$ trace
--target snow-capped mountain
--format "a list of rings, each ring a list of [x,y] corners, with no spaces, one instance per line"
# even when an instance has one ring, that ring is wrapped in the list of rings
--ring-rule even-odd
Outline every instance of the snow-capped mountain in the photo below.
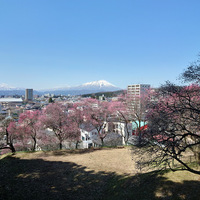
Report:
[[[100,88],[107,87],[117,87],[112,84],[104,80],[98,80],[100,81],[96,81],[85,83],[81,86],[84,87],[96,87]]]
[[[25,90],[24,88],[20,88],[7,85],[9,84],[3,83],[1,84],[0,85],[0,95],[23,95],[25,94]]]
[[[90,82],[82,84],[83,85],[75,86],[70,86],[59,88],[46,90],[42,90],[42,91],[47,93],[62,94],[67,94],[76,95],[92,93],[100,92],[113,91],[120,90],[120,88],[104,80],[100,80],[98,81]]]
[[[39,91],[34,90],[34,94],[41,94],[50,93],[58,95],[59,94],[66,95],[70,94],[71,95],[77,95],[95,93],[99,92],[116,91],[122,89],[104,80],[100,80],[98,81],[89,82],[78,86],[69,86],[57,88],[38,90]],[[4,83],[2,84],[0,84],[0,95],[15,95],[13,94],[24,95],[25,93],[25,89],[21,88],[18,88],[10,86]]]
[[[23,88],[16,88],[18,87],[9,86],[9,85],[5,83],[1,83],[3,84],[0,84],[0,90],[6,91],[11,90],[23,90]]]
[[[112,90],[120,89],[118,88],[112,84],[104,80],[98,80],[100,81],[96,81],[85,83],[76,87],[72,87],[74,90],[75,88],[79,90],[85,89],[94,90],[113,91]]]

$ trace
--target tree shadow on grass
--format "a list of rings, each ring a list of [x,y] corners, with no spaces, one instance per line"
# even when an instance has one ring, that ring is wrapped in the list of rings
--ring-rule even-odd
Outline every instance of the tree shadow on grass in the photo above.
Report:
[[[150,173],[139,174],[131,177],[127,177],[123,179],[119,179],[118,177],[114,177],[113,179],[116,184],[113,183],[110,191],[107,191],[107,195],[104,199],[110,200],[119,199],[123,199],[146,200],[190,200],[188,199],[195,200],[200,200],[200,181],[185,181],[182,183],[173,182],[162,176],[162,173],[158,171],[148,172]]]
[[[97,173],[83,166],[68,162],[45,161],[41,159],[34,159],[30,160],[20,159],[11,156],[0,160],[0,199],[5,200],[15,199],[20,200],[35,199],[39,200],[50,199],[68,200],[101,199],[115,200],[134,199],[138,200],[143,199],[147,199],[151,200],[156,199],[199,199],[200,193],[200,182],[196,181],[186,181],[183,183],[176,183],[169,181],[157,172],[153,173],[140,174],[135,176],[118,175],[114,173],[102,172]]]

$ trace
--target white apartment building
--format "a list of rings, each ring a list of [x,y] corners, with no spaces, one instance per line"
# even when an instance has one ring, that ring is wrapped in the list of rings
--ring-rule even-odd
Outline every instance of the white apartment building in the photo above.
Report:
[[[127,90],[127,95],[130,96],[141,96],[142,94],[143,93],[148,90],[150,89],[150,85],[148,84],[136,84],[132,85],[128,85]]]
[[[127,100],[131,100],[129,102],[130,107],[134,108],[133,109],[137,107],[138,108],[140,108],[140,99],[145,92],[147,92],[150,88],[150,84],[134,84],[132,85],[128,85],[127,90]]]

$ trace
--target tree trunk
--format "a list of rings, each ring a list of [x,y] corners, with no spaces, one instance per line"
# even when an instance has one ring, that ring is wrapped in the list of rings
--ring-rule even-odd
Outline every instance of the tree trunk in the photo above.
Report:
[[[9,145],[12,152],[14,154],[16,151],[12,143],[9,144]]]
[[[61,151],[62,149],[62,142],[60,140],[59,147]]]
[[[77,140],[76,145],[76,149],[78,149],[79,140],[78,142]]]
[[[34,140],[33,145],[32,151],[35,151],[36,147],[36,139],[37,138],[33,137],[33,142]]]
[[[8,146],[9,142],[9,137],[8,139],[9,134],[7,128],[6,129],[6,143]]]
[[[12,143],[7,144],[8,145],[0,148],[0,149],[10,149],[12,152],[14,154],[16,151]],[[8,146],[9,145],[9,146]]]
[[[142,137],[141,132],[139,129],[138,136],[138,145],[141,146],[142,141]]]
[[[62,150],[62,145],[63,147],[62,142],[63,140],[60,133],[56,134],[56,135],[59,140],[59,149]],[[56,133],[56,132],[55,131],[55,133]]]
[[[127,144],[125,143],[125,139],[123,135],[122,138],[122,145],[123,145]]]
[[[102,147],[104,146],[104,138],[99,138],[101,139]]]
[[[128,143],[129,135],[130,137],[129,133],[128,122],[126,121],[125,123],[126,131],[124,139],[125,144],[127,144]]]

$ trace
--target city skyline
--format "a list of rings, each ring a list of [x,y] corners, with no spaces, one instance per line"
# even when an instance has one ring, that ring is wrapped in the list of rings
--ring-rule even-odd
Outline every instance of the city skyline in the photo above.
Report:
[[[175,1],[143,0],[112,0],[108,1],[104,0],[98,1],[85,0],[67,1],[61,0],[56,2],[52,0],[19,1],[9,0],[11,1],[2,0],[0,3],[0,22],[1,26],[0,37],[0,65],[1,73],[0,84],[5,83],[12,86],[22,88],[34,88],[35,90],[59,87],[80,85],[84,83],[101,80],[105,80],[123,89],[132,84],[149,84],[153,87],[158,87],[163,84],[168,80],[176,83],[180,83],[177,79],[182,72],[187,68],[190,63],[197,60],[200,49],[200,29],[198,25],[200,16],[199,10],[200,4],[199,0],[190,0],[192,1],[180,0]]]

